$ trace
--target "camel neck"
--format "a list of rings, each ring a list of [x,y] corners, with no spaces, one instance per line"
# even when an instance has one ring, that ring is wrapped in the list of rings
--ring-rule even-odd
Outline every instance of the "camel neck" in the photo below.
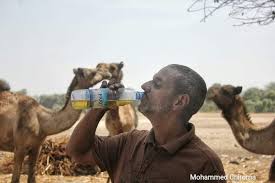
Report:
[[[252,152],[260,154],[265,154],[270,155],[275,153],[275,143],[273,143],[273,137],[275,130],[275,120],[269,125],[265,127],[261,128],[257,125],[253,124],[249,116],[243,103],[243,101],[239,100],[237,100],[235,104],[227,111],[223,111],[223,114],[230,126],[236,139],[241,146],[246,149]]]
[[[70,100],[63,109],[59,111],[55,112],[47,110],[43,110],[41,115],[42,121],[41,125],[44,133],[47,135],[51,135],[56,134],[68,129],[73,126],[73,124],[77,121],[80,116],[81,112],[81,110],[77,110],[73,109],[72,105]]]

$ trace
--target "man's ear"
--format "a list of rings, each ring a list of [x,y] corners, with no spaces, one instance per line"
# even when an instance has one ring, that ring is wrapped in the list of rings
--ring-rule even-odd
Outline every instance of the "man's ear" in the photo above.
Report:
[[[190,99],[189,95],[185,94],[181,95],[180,94],[177,98],[175,104],[174,102],[174,106],[175,110],[177,108],[183,108],[187,105],[189,104],[190,100]]]

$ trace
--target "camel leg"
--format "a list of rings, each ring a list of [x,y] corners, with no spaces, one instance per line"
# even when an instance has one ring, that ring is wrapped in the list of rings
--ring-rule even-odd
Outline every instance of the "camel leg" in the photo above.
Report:
[[[38,147],[39,148],[34,148],[30,151],[29,156],[29,166],[28,179],[28,183],[35,183],[36,181],[35,176],[36,164],[39,154],[40,148]]]
[[[274,158],[271,165],[269,173],[269,181],[275,181],[275,158]]]
[[[19,183],[21,171],[23,161],[25,156],[25,152],[24,150],[20,148],[16,148],[15,150],[14,159],[14,168],[12,176],[12,181],[10,182],[15,183]]]

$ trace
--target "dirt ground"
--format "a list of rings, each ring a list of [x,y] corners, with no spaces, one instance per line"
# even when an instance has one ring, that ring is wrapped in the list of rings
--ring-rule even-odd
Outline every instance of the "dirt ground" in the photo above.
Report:
[[[222,160],[226,173],[232,180],[227,182],[246,182],[244,183],[255,182],[260,183],[266,181],[268,176],[269,167],[273,157],[271,156],[259,155],[251,153],[239,146],[234,137],[229,126],[223,118],[222,118],[220,113],[199,113],[192,118],[191,121],[196,127],[196,134],[214,150],[215,150]],[[106,183],[108,175],[105,173],[101,173],[94,176],[66,177],[68,176],[37,176],[37,182],[40,183],[99,183]],[[251,114],[252,121],[263,126],[271,122],[275,117],[274,112],[269,114]],[[138,129],[150,129],[152,124],[143,116],[139,113],[139,124]],[[108,135],[104,125],[103,120],[99,125],[97,132],[98,135]],[[11,174],[4,174],[0,172],[0,183],[10,182]],[[12,158],[12,153],[8,153],[0,152],[0,162],[6,158]],[[240,180],[240,176],[254,176],[255,180],[251,181]],[[73,128],[58,135],[70,135],[73,129]],[[21,175],[21,183],[26,183],[26,175]]]

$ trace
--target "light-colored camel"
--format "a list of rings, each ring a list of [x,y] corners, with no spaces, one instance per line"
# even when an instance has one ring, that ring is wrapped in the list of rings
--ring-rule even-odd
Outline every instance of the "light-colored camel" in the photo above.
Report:
[[[127,104],[127,105],[117,107],[108,111],[107,110],[105,122],[107,130],[109,131],[109,136],[112,136],[117,135],[124,132],[128,132],[136,128],[138,123],[138,116],[137,116],[135,107],[131,104]]]
[[[135,107],[131,104],[127,104],[127,105],[117,107],[110,110],[106,112],[105,124],[110,136],[116,135],[123,132],[127,132],[137,127],[138,121],[138,116],[137,116]],[[97,68],[97,69],[102,71],[103,72],[107,70],[111,71],[115,69],[113,65],[99,64],[98,63]],[[121,82],[121,81],[123,77],[123,73],[121,72],[118,73],[118,75],[113,75],[112,77],[112,81],[110,82]],[[121,61],[121,63],[123,67],[123,63]]]
[[[220,85],[216,84],[208,89],[207,96],[208,99],[213,100],[216,105],[222,110],[222,114],[230,126],[235,137],[238,142],[241,146],[249,151],[257,154],[274,155],[275,153],[275,118],[271,123],[265,127],[260,127],[255,124],[253,124],[247,111],[244,103],[242,99],[239,95],[242,91],[242,87],[235,87],[231,85]],[[275,160],[273,160],[270,170],[269,177],[269,181],[275,181]]]
[[[40,148],[42,143],[48,135],[56,134],[70,128],[79,118],[81,111],[79,110],[74,110],[71,105],[70,96],[72,90],[79,89],[88,88],[96,84],[104,79],[111,79],[112,74],[117,75],[118,68],[111,71],[113,72],[105,71],[103,72],[96,69],[79,68],[74,70],[75,75],[66,93],[66,101],[64,107],[59,111],[53,111],[42,106],[35,100],[31,97],[15,93],[9,91],[9,85],[3,81],[0,82],[0,150],[4,151],[15,152],[14,161],[14,168],[12,178],[12,183],[17,183],[20,179],[20,173],[23,161],[25,156],[29,155],[29,162],[28,183],[35,183],[35,167]]]

